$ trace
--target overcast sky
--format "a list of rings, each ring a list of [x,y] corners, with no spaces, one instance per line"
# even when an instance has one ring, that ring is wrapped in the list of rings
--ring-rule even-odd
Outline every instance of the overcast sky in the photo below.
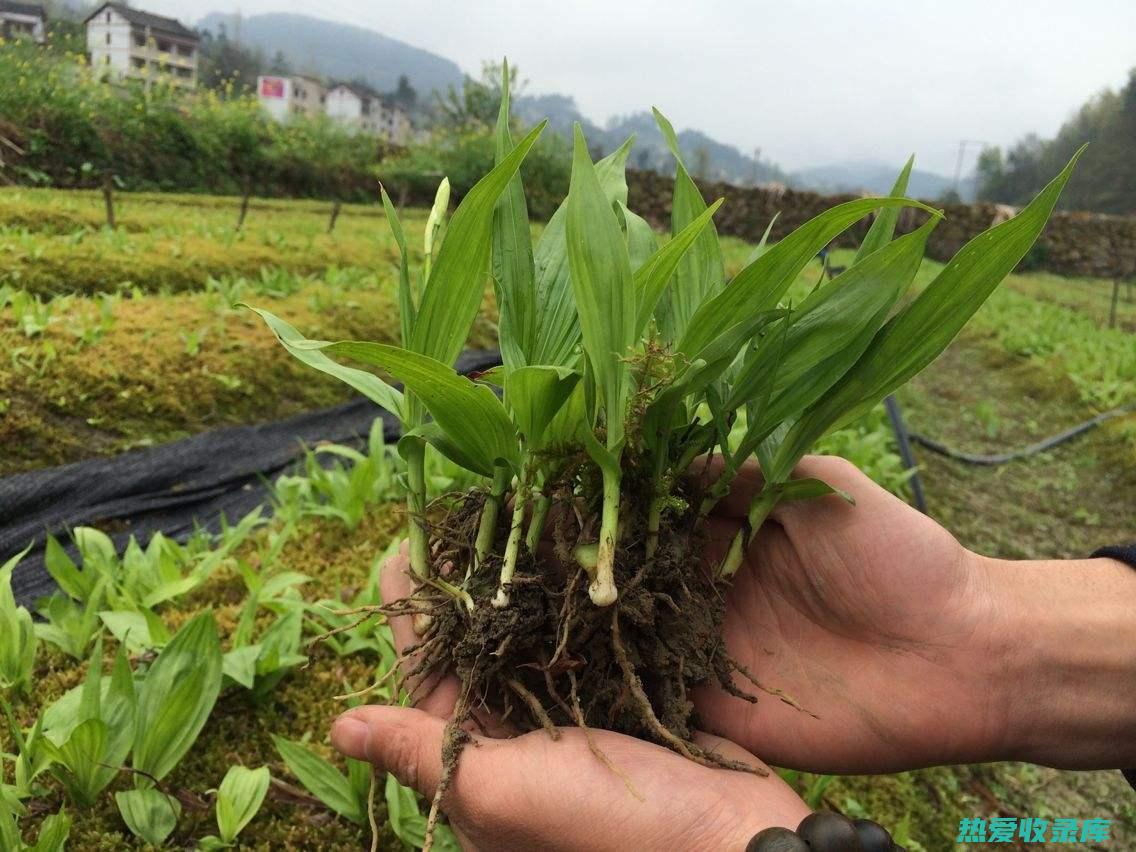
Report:
[[[560,92],[573,95],[585,115],[602,124],[609,116],[659,105],[678,127],[695,127],[748,152],[760,146],[763,157],[790,170],[837,161],[869,159],[898,164],[913,150],[919,166],[951,175],[961,138],[1008,145],[1030,130],[1050,136],[1076,107],[1102,88],[1122,86],[1136,61],[1136,0],[781,0],[758,2],[730,0],[436,0],[389,2],[334,0],[305,4],[275,0],[240,0],[239,9],[245,15],[274,11],[306,13],[367,27],[455,60],[466,72],[477,74],[482,60],[507,55],[529,81],[528,93]],[[234,12],[238,5],[225,0],[136,0],[136,5],[193,22],[211,11]]]

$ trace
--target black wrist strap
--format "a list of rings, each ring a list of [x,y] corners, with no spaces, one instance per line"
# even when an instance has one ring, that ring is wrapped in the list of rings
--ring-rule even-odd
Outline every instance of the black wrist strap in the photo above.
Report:
[[[1125,546],[1112,546],[1099,549],[1092,554],[1092,558],[1111,558],[1123,562],[1136,569],[1136,544]],[[1122,770],[1123,775],[1136,790],[1136,768]]]

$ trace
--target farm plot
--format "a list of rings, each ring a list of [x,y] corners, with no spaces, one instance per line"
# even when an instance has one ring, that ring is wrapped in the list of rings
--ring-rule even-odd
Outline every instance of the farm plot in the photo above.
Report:
[[[273,518],[254,515],[215,538],[201,537],[181,546],[159,540],[117,557],[107,555],[96,533],[81,533],[84,566],[107,576],[103,590],[77,589],[71,600],[42,605],[50,618],[29,674],[37,686],[33,694],[12,693],[11,720],[24,733],[43,715],[47,739],[74,733],[47,726],[51,705],[86,682],[92,658],[109,675],[121,647],[132,660],[139,695],[161,659],[148,649],[174,647],[181,630],[213,624],[221,662],[219,691],[195,742],[162,775],[157,789],[180,815],[166,842],[191,844],[219,834],[213,793],[232,766],[268,767],[272,779],[263,803],[239,837],[250,848],[358,848],[367,841],[369,801],[384,849],[419,843],[425,819],[415,796],[380,778],[374,789],[361,768],[334,757],[326,741],[327,724],[348,702],[334,697],[365,688],[394,661],[386,630],[370,621],[313,645],[318,635],[350,623],[335,610],[377,602],[374,577],[386,550],[399,539],[406,518],[391,501],[399,457],[374,441],[365,455],[323,448],[341,461],[328,470],[316,464],[275,484]],[[220,425],[271,419],[344,399],[341,390],[302,371],[233,303],[251,295],[313,336],[393,339],[394,290],[389,258],[308,276],[288,267],[283,251],[263,273],[229,269],[176,294],[143,288],[115,294],[34,298],[10,281],[0,316],[0,474],[161,441]],[[900,396],[912,428],[956,446],[979,451],[1027,443],[1136,395],[1136,337],[1086,324],[1076,302],[1052,298],[1052,277],[1021,275],[983,309],[969,332]],[[920,453],[930,510],[969,546],[1004,557],[1079,555],[1130,535],[1136,511],[1136,417],[1121,418],[1080,441],[1019,464],[980,470]],[[886,821],[910,850],[947,848],[927,839],[951,836],[959,818],[985,815],[1110,814],[1117,844],[1135,836],[1136,814],[1116,773],[1070,773],[1003,764],[863,779],[789,775],[808,800]],[[29,840],[61,808],[68,816],[73,848],[108,849],[143,844],[128,828],[115,795],[135,788],[129,770],[113,775],[86,806],[75,806],[66,767],[27,778],[29,767],[3,758],[4,784],[23,776],[39,790],[21,826]],[[904,479],[882,414],[828,438],[825,449],[847,455],[885,485],[902,492]],[[146,221],[139,200],[139,239],[168,228],[166,216],[212,217],[213,207],[179,202]],[[465,486],[458,470],[435,459],[429,469],[432,494]],[[471,345],[493,346],[496,313],[488,294]],[[302,203],[274,215],[307,220],[313,236],[324,215]],[[366,217],[359,240],[373,247],[386,237],[383,223]],[[738,268],[751,249],[739,241],[727,243],[727,265]],[[807,293],[822,273],[816,263],[803,273],[793,292]],[[116,762],[137,769],[151,767],[135,746],[131,757]],[[6,725],[3,752],[30,754],[28,743],[13,749]],[[19,237],[31,244],[60,234],[30,231]],[[138,578],[159,571],[165,586],[155,587]],[[69,566],[56,556],[53,568],[66,578]],[[927,280],[938,267],[928,261],[919,279]],[[425,216],[408,214],[420,232]]]

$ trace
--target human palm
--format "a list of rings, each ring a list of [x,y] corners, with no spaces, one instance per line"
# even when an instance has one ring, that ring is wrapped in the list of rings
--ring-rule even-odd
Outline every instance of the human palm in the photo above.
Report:
[[[779,506],[754,540],[728,594],[724,636],[728,651],[768,688],[782,690],[808,712],[764,695],[752,706],[713,686],[701,689],[695,702],[704,727],[737,742],[775,764],[828,772],[887,772],[946,762],[986,759],[1002,725],[1000,703],[982,679],[969,677],[977,649],[987,643],[983,582],[972,568],[972,556],[943,528],[880,488],[845,460],[820,456],[805,458],[794,475],[818,478],[853,495],[856,506],[834,496]],[[713,516],[708,560],[718,559],[741,522],[761,473],[748,466]],[[958,706],[969,708],[962,719]]]

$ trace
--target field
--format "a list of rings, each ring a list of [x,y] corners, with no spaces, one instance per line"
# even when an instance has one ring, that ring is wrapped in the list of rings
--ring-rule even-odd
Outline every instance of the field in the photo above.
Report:
[[[395,245],[375,207],[344,206],[334,233],[327,234],[328,204],[254,200],[242,231],[234,231],[239,199],[193,196],[121,195],[116,232],[101,228],[102,198],[96,194],[3,189],[0,199],[0,476],[161,443],[220,426],[267,421],[344,401],[345,389],[295,364],[239,301],[265,306],[314,337],[392,340],[397,332]],[[403,518],[393,498],[398,455],[373,443],[366,455],[342,453],[330,470],[314,463],[275,484],[273,517],[256,515],[214,537],[202,535],[182,547],[167,543],[118,558],[101,552],[96,534],[85,534],[84,566],[106,573],[108,589],[57,619],[63,637],[40,645],[32,694],[16,697],[10,713],[25,731],[49,705],[83,682],[93,654],[110,670],[122,641],[133,658],[148,658],[196,615],[211,611],[225,655],[225,684],[196,743],[160,781],[182,813],[168,842],[189,846],[216,832],[212,793],[230,765],[269,766],[273,779],[265,804],[239,836],[248,848],[358,849],[367,840],[368,773],[334,759],[325,738],[329,722],[346,703],[333,696],[366,688],[394,659],[386,633],[366,624],[309,647],[310,640],[349,621],[334,609],[376,602],[375,578],[384,554],[398,540]],[[1123,290],[1116,329],[1106,329],[1112,283],[1022,273],[1011,277],[951,348],[899,396],[910,429],[964,450],[983,452],[1023,446],[1136,397],[1136,306]],[[1075,557],[1131,537],[1136,508],[1136,415],[1129,414],[1055,450],[999,467],[977,468],[918,451],[930,512],[971,548],[999,557]],[[870,778],[793,777],[808,800],[895,825],[909,849],[945,849],[962,816],[1111,816],[1115,849],[1136,843],[1136,808],[1119,773],[1073,773],[1002,764]],[[67,777],[41,774],[21,827],[29,839],[44,818],[64,807],[72,820],[72,849],[117,849],[139,842],[126,830],[112,794],[133,786],[123,771],[85,808],[70,803]],[[821,449],[846,455],[886,486],[906,496],[905,478],[885,416],[879,411],[827,439]],[[383,848],[414,846],[424,824],[413,796],[380,778],[375,808]],[[469,346],[494,346],[496,311],[489,290]],[[332,762],[338,782],[316,772],[272,736],[294,741]],[[464,484],[459,471],[436,459],[431,480],[436,494]],[[426,211],[405,211],[410,246],[420,246]],[[726,240],[727,266],[739,269],[752,248],[741,240]],[[153,559],[169,586],[156,590],[138,575]],[[120,614],[140,599],[129,624],[145,624],[147,642],[126,631]],[[794,292],[806,293],[822,274],[818,263],[802,274]],[[2,783],[18,783],[19,765],[5,756]],[[939,266],[926,260],[919,281],[929,281]],[[1,751],[15,753],[6,730]]]

